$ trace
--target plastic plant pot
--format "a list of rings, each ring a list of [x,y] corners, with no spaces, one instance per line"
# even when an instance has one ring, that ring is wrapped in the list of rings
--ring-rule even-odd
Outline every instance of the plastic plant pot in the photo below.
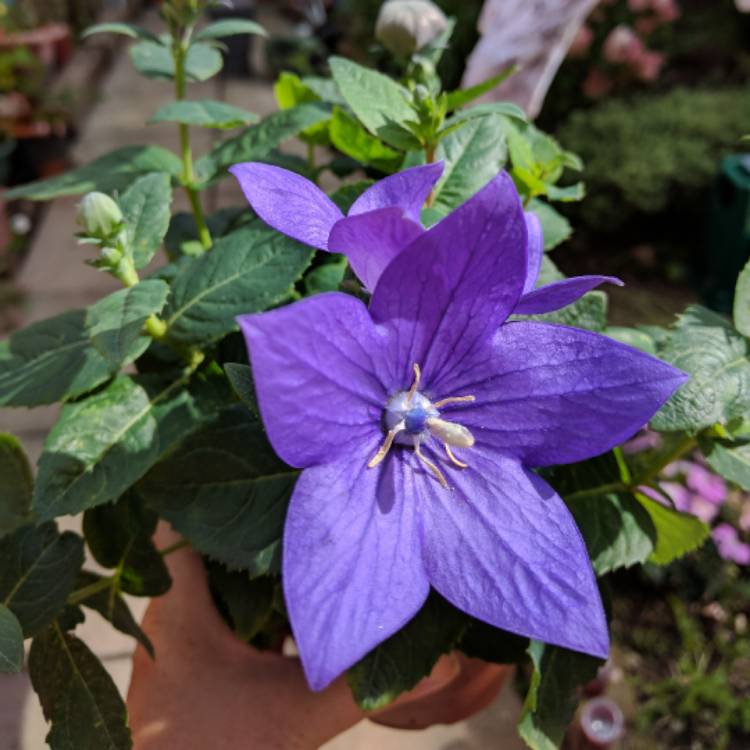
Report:
[[[602,696],[587,701],[582,708],[580,716],[580,727],[587,741],[595,748],[609,748],[624,735],[624,716],[618,705],[610,699]]]

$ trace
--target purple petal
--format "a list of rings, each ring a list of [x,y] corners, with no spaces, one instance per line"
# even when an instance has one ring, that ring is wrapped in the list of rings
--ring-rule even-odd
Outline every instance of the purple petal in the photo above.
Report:
[[[330,251],[346,255],[356,275],[369,290],[373,290],[380,276],[390,262],[407,246],[424,231],[420,225],[404,217],[402,208],[384,208],[342,219],[335,224],[329,238],[328,247]]]
[[[260,410],[269,438],[277,454],[290,465],[301,468],[331,460],[346,451],[351,441],[361,441],[374,434],[380,436],[382,410],[389,394],[379,370],[379,357],[384,348],[384,334],[375,328],[364,305],[352,296],[327,292],[264,314],[241,316],[238,321],[245,336],[253,371]]]
[[[262,163],[248,162],[234,165],[229,170],[237,179],[251,207],[265,222],[278,231],[299,241],[323,250],[327,249],[328,237],[333,226],[343,215],[336,205],[313,183],[300,175],[282,168]]]
[[[365,191],[350,208],[349,217],[387,207],[397,207],[402,209],[405,217],[420,224],[420,212],[427,198],[443,172],[443,162],[436,162],[407,169],[389,176],[379,181]]]
[[[623,282],[616,277],[602,276],[579,276],[546,285],[533,291],[523,294],[513,313],[521,315],[531,315],[547,313],[563,308],[577,300],[589,291],[604,283],[610,283],[623,287]]]
[[[370,311],[376,323],[386,323],[394,332],[390,361],[401,370],[396,375],[403,379],[405,388],[411,381],[411,367],[416,362],[422,367],[425,387],[435,389],[446,372],[472,352],[484,347],[516,304],[521,293],[527,268],[526,251],[527,235],[523,212],[515,186],[509,176],[503,173],[492,180],[473,197],[419,237],[396,257],[383,273],[372,297]]]
[[[429,580],[435,589],[458,608],[494,626],[541,641],[606,658],[609,647],[607,624],[592,568],[582,537],[562,500],[543,480],[514,461],[482,450],[473,449],[462,452],[461,458],[470,464],[467,470],[451,470],[448,478],[453,489],[445,490],[430,476],[422,480],[422,518],[425,567]]]
[[[525,284],[523,290],[524,294],[533,290],[536,284],[540,271],[544,250],[544,241],[542,229],[540,221],[536,214],[532,212],[525,212],[525,219],[527,227],[528,236],[527,255],[527,274]]]
[[[415,476],[398,460],[388,460],[384,466],[371,470],[366,469],[366,462],[377,451],[379,440],[369,440],[352,447],[352,452],[333,463],[305,470],[297,483],[287,515],[283,547],[283,583],[290,620],[307,678],[312,689],[320,690],[409,621],[422,606],[430,590],[423,566],[417,520],[418,505],[412,487]]]
[[[440,398],[458,395],[475,395],[475,402],[449,413],[448,419],[454,419],[470,428],[477,440],[530,466],[542,466],[579,461],[603,453],[636,434],[688,378],[686,374],[661,361],[599,334],[567,327],[527,321],[507,323],[497,331],[491,347],[464,361],[434,396]]]

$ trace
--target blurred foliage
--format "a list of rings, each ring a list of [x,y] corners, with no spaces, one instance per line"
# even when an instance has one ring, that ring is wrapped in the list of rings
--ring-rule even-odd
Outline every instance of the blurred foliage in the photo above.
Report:
[[[716,174],[720,157],[737,146],[738,138],[750,120],[750,88],[740,87],[721,90],[700,89],[696,90],[678,89],[662,95],[606,101],[589,110],[576,111],[556,134],[562,144],[581,156],[585,165],[583,178],[587,186],[588,199],[579,208],[581,218],[592,228],[605,231],[617,230],[639,212],[655,214],[679,205],[682,209],[700,196]]]
[[[104,0],[17,0],[13,2],[0,2],[0,26],[11,31],[37,28],[43,24],[59,22],[66,23],[78,31],[95,21],[105,6]],[[136,4],[131,0],[127,0],[125,4],[132,5]]]

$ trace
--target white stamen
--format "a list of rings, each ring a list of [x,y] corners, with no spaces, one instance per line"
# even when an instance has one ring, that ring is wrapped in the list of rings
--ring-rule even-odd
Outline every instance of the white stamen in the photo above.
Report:
[[[431,418],[426,421],[426,425],[431,433],[441,441],[449,446],[465,448],[469,448],[473,446],[475,441],[474,436],[465,426],[437,418]]]

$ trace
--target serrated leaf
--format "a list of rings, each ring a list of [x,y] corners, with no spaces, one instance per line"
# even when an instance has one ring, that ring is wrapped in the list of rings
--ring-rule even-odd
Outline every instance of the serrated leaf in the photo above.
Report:
[[[724,441],[701,442],[703,454],[710,466],[721,476],[737,485],[746,491],[750,492],[750,443],[733,444]]]
[[[313,90],[306,86],[296,74],[284,71],[280,73],[274,85],[274,94],[279,108],[283,110],[295,107],[304,103],[319,102],[320,98]],[[329,146],[331,142],[329,134],[329,121],[324,121],[303,130],[299,137],[304,143]]]
[[[250,34],[264,36],[268,36],[266,30],[259,24],[248,19],[238,18],[227,18],[210,23],[196,32],[193,38],[197,41],[209,39],[216,39],[234,35],[245,34]]]
[[[429,675],[438,659],[456,646],[469,622],[468,618],[436,593],[432,591],[422,609],[399,631],[383,642],[347,671],[347,680],[355,700],[363,710],[371,711],[386,707],[402,693],[414,687],[420,680]]]
[[[627,494],[607,494],[605,495],[568,500],[567,504],[585,541],[594,570],[600,576],[617,569],[645,562],[654,550],[657,539],[657,532],[649,514],[640,503]]]
[[[154,375],[120,376],[101,391],[82,401],[65,406],[58,421],[48,435],[39,463],[32,505],[37,517],[43,520],[66,514],[74,514],[117,499],[138,480],[168,451],[205,421],[211,419],[228,394],[213,378],[194,381],[187,387],[184,381]]]
[[[89,308],[86,323],[92,343],[114,371],[133,361],[144,352],[151,342],[151,338],[142,329],[150,314],[159,313],[166,303],[170,288],[167,283],[159,279],[147,279],[130,288],[124,289],[107,296]]]
[[[750,408],[750,343],[722,317],[704,308],[692,305],[681,315],[667,342],[659,347],[659,356],[689,374],[691,378],[670,400],[652,420],[652,428],[662,432],[683,430],[694,431],[718,423],[726,424],[729,420],[746,415]]]
[[[530,202],[529,210],[535,213],[539,219],[541,224],[544,240],[544,247],[545,251],[551,250],[564,242],[572,236],[572,227],[568,219],[553,208],[548,204],[536,199]]]
[[[448,213],[471,197],[504,167],[507,156],[507,152],[504,132],[500,126],[501,120],[496,115],[474,119],[439,142],[436,159],[443,160],[445,165],[443,175],[435,190],[434,207],[444,213]]]
[[[162,556],[154,545],[152,538],[158,519],[155,513],[145,508],[137,493],[130,491],[115,503],[103,505],[86,511],[83,520],[83,530],[86,542],[95,560],[105,568],[116,568],[119,579],[119,588],[126,593],[136,596],[159,596],[167,592],[171,585],[171,578]]]
[[[104,382],[111,376],[112,368],[91,342],[87,325],[87,310],[70,310],[55,317],[35,323],[15,333],[7,340],[0,343],[0,406],[37,406],[79,396]]]
[[[169,228],[164,240],[164,245],[170,260],[177,260],[184,255],[193,256],[205,254],[206,250],[199,241],[193,213],[181,212],[172,216]],[[211,235],[215,240],[228,234],[254,219],[255,215],[247,206],[222,208],[205,218]]]
[[[227,167],[238,162],[263,160],[281,143],[287,139],[295,136],[307,128],[329,119],[331,110],[330,106],[322,103],[306,103],[293,108],[273,113],[256,124],[249,127],[241,133],[224,141],[198,160],[195,165],[196,174],[203,180],[207,182]]]
[[[248,111],[221,101],[205,99],[194,101],[184,100],[171,102],[161,107],[149,120],[149,124],[161,122],[174,122],[207,128],[226,129],[234,128],[257,121],[258,116]]]
[[[82,32],[81,36],[82,40],[96,34],[105,33],[113,33],[127,36],[131,38],[137,38],[159,42],[159,38],[151,32],[134,24],[114,22],[107,22],[93,25],[87,28]]]
[[[609,326],[604,330],[604,334],[613,339],[627,345],[653,356],[657,355],[656,343],[654,339],[647,331],[634,328],[621,327],[615,326]]]
[[[111,677],[99,660],[82,641],[63,631],[56,623],[33,640],[29,657],[29,668],[32,684],[40,699],[45,717],[53,724],[46,739],[52,750],[129,750],[132,746],[125,705]]]
[[[446,120],[445,127],[452,128],[459,123],[475,119],[493,115],[526,122],[526,115],[520,107],[510,102],[491,102],[489,103],[476,105],[472,107],[458,111]]]
[[[0,538],[14,531],[29,520],[31,498],[33,486],[33,477],[28,460],[19,441],[12,435],[5,433],[0,433]]]
[[[306,273],[304,281],[305,293],[309,295],[338,290],[344,278],[348,265],[348,259],[344,256],[334,257]]]
[[[161,244],[168,229],[171,214],[172,190],[170,176],[165,173],[152,173],[136,179],[122,195],[118,201],[124,215],[128,241],[128,248],[132,251],[135,268],[139,270],[148,264]]]
[[[195,434],[178,449],[153,468],[138,485],[138,491],[146,502],[192,543],[195,549],[233,568],[239,568],[255,575],[265,574],[276,561],[288,501],[298,472],[284,465],[276,456],[268,443],[260,422],[239,405],[222,413],[216,423]]]
[[[217,240],[208,254],[185,260],[172,282],[172,292],[165,314],[170,339],[181,344],[199,344],[204,347],[208,342],[219,339],[235,328],[237,315],[261,311],[284,300],[289,296],[292,286],[308,266],[313,252],[307,247],[285,236],[257,220]]]
[[[157,42],[146,40],[133,45],[130,49],[131,60],[136,70],[146,77],[153,78],[173,79],[175,74],[175,66],[171,48],[161,40]],[[223,63],[223,59],[220,51],[210,44],[196,42],[190,46],[185,57],[184,68],[187,81],[204,81],[209,79],[221,70]]]
[[[341,57],[334,56],[329,59],[329,63],[333,77],[342,95],[357,117],[371,133],[387,143],[397,148],[406,149],[415,147],[413,138],[404,127],[405,123],[416,120],[416,113],[410,105],[410,95],[408,90],[387,76]]]
[[[560,310],[534,317],[534,319],[546,322],[586,329],[597,332],[602,332],[606,328],[608,309],[608,299],[606,293],[596,290],[585,294],[574,303]]]
[[[336,83],[333,79],[316,76],[306,76],[301,79],[302,84],[311,91],[322,101],[332,104],[345,105],[346,103]]]
[[[65,606],[67,597],[72,590],[78,573],[83,563],[83,540],[71,532],[59,534],[54,523],[49,522],[39,526],[25,526],[0,540],[0,602],[11,610],[19,621],[26,636],[33,636],[52,621]]]
[[[403,154],[385,145],[376,137],[367,132],[357,119],[339,107],[335,107],[330,123],[329,130],[331,142],[341,152],[364,165],[371,166],[388,173],[396,171],[403,160]]]
[[[110,622],[115,629],[124,634],[133,638],[143,646],[153,659],[155,655],[153,646],[150,640],[135,620],[124,598],[115,589],[105,589],[81,601],[82,605],[97,612],[105,619]],[[77,588],[84,588],[102,580],[100,576],[83,570],[79,575],[77,582]]]
[[[446,107],[449,111],[459,108],[497,87],[517,71],[517,66],[510,65],[497,74],[469,88],[452,91],[447,94]]]
[[[231,362],[224,365],[224,369],[231,385],[233,389],[242,402],[255,416],[259,416],[259,412],[252,371],[249,366]]]
[[[19,186],[4,193],[7,199],[26,198],[34,200],[47,200],[68,195],[76,195],[95,190],[110,193],[127,188],[138,177],[151,172],[164,172],[173,176],[179,175],[182,167],[180,159],[172,152],[159,146],[143,146],[138,145],[123,147],[100,157],[84,166],[69,171],[57,176]]]
[[[746,337],[750,337],[750,262],[748,262],[740,274],[736,286],[733,313],[734,323],[738,331]]]
[[[695,516],[668,508],[660,503],[637,492],[635,497],[649,514],[657,533],[656,544],[653,552],[648,559],[655,564],[664,565],[700,547],[706,540],[710,533],[709,527]]]
[[[533,670],[530,687],[525,700],[522,717],[519,723],[519,732],[522,738],[532,750],[558,750],[566,730],[572,719],[577,703],[576,690],[594,678],[602,662],[594,657],[532,640],[528,650],[532,660]]]
[[[23,665],[24,651],[24,636],[19,622],[13,612],[0,602],[0,673],[17,673],[21,671]]]

